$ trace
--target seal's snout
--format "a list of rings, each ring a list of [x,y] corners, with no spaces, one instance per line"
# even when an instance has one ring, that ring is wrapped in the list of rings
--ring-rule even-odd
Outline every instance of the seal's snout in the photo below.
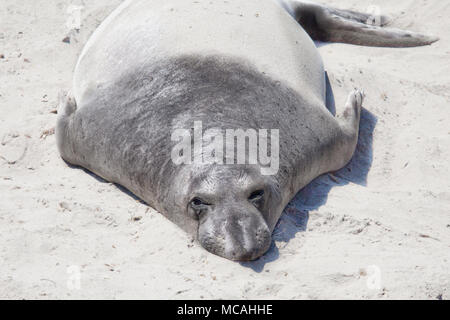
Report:
[[[241,261],[249,261],[257,259],[261,256],[269,249],[271,241],[271,236],[268,228],[259,228],[256,232],[255,238],[247,246],[239,245],[235,245],[229,252],[225,252],[224,257],[232,260]]]
[[[260,213],[257,211],[246,214],[239,213],[233,214],[228,212],[224,215],[212,215],[201,222],[198,230],[200,243],[206,249],[212,253],[234,261],[247,261],[254,260],[260,257],[270,248],[271,240],[271,234],[267,224]]]

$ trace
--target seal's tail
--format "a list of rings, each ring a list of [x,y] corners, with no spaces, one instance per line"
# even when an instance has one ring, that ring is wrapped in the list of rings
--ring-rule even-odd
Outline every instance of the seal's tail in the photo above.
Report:
[[[393,47],[411,47],[429,45],[439,40],[439,38],[394,28],[390,28],[382,27],[389,23],[389,19],[385,16],[379,15],[373,15],[347,10],[341,10],[314,3],[290,0],[291,11],[295,18],[309,34],[313,39],[326,42],[337,42],[368,46]]]

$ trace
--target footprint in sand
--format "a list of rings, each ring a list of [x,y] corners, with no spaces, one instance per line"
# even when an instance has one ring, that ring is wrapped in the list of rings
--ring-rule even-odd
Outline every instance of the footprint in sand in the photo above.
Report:
[[[28,144],[27,137],[23,136],[16,132],[12,132],[4,135],[1,141],[0,146],[0,159],[7,163],[7,164],[12,165],[16,164],[22,160],[25,156],[28,148]]]

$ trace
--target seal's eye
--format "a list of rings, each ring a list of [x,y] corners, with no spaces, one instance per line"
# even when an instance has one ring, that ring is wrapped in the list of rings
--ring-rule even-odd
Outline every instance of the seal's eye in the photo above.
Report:
[[[200,209],[205,206],[207,206],[210,204],[208,203],[207,203],[201,199],[197,197],[196,197],[192,199],[190,203],[192,208],[196,209]]]
[[[253,202],[254,202],[258,201],[262,199],[264,195],[264,190],[258,190],[253,192],[252,192],[248,199]]]

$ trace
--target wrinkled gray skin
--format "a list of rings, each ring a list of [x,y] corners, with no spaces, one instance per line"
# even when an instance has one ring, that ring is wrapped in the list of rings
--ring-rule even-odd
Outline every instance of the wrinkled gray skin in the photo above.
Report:
[[[356,147],[363,94],[357,90],[350,94],[344,110],[336,119],[326,108],[324,71],[321,60],[311,39],[302,27],[315,39],[371,45],[404,46],[430,44],[435,39],[409,32],[365,25],[366,15],[296,1],[242,0],[189,2],[182,0],[125,1],[94,33],[81,55],[76,68],[71,92],[62,97],[56,130],[57,144],[62,157],[69,163],[83,167],[108,180],[124,186],[186,231],[196,236],[203,247],[215,254],[234,260],[253,260],[265,253],[270,245],[272,232],[285,206],[299,190],[320,174],[342,168],[351,158]],[[172,147],[171,134],[177,128],[193,128],[194,121],[203,121],[203,131],[210,128],[233,129],[280,129],[280,164],[278,173],[272,176],[263,176],[257,165],[175,165],[170,158]]]

